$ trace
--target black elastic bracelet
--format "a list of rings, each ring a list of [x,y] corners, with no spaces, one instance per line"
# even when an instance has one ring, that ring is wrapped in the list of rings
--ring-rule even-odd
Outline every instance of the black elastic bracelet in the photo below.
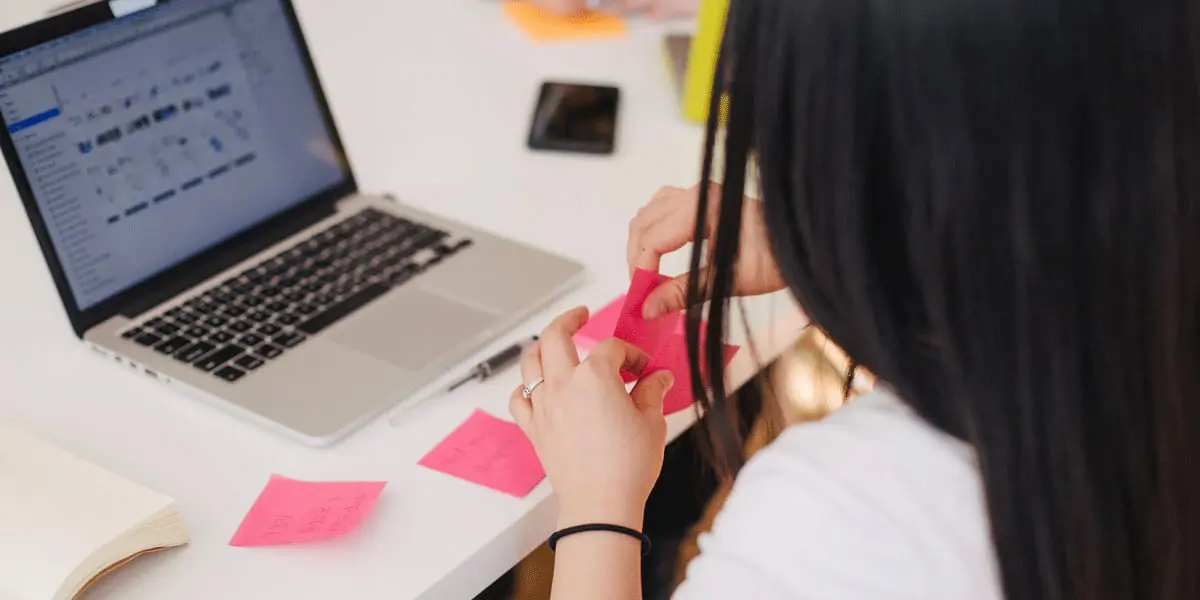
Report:
[[[651,548],[651,540],[647,535],[634,529],[617,525],[601,523],[591,523],[565,528],[554,533],[550,537],[548,543],[550,549],[554,551],[559,540],[565,537],[582,532],[598,531],[616,533],[632,537],[641,541],[643,557],[649,555]]]

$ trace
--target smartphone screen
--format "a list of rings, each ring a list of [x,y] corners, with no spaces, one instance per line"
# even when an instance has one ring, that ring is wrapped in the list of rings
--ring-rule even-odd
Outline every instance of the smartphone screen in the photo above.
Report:
[[[529,146],[534,149],[599,154],[611,154],[614,150],[619,97],[619,90],[615,87],[552,82],[546,82],[542,86],[533,117],[529,139]]]

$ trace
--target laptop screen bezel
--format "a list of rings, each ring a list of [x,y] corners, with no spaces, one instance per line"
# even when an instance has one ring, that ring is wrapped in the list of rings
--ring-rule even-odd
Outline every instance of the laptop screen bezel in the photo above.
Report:
[[[35,199],[32,185],[19,159],[9,128],[0,126],[0,147],[75,334],[82,338],[88,330],[117,315],[134,317],[168,300],[334,213],[336,201],[357,193],[358,187],[297,15],[291,0],[279,0],[284,8],[285,16],[298,44],[303,64],[312,83],[312,90],[328,132],[333,152],[345,174],[344,179],[296,204],[292,207],[130,287],[86,309],[81,309],[76,301]],[[0,56],[7,56],[116,19],[108,2],[96,2],[55,15],[17,29],[0,33]],[[182,2],[187,0],[157,0],[159,5],[169,2]]]

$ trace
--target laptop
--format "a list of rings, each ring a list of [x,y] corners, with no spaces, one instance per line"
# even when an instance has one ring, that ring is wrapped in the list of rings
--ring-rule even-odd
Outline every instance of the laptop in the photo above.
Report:
[[[577,262],[358,189],[290,0],[140,0],[132,13],[119,1],[88,4],[0,35],[0,146],[74,330],[88,346],[128,369],[312,445],[329,444],[420,389],[573,286],[584,272]]]

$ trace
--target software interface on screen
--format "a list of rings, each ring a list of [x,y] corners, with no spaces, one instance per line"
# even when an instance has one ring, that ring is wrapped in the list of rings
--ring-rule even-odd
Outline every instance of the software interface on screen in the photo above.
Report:
[[[176,0],[0,59],[0,116],[11,137],[79,309],[92,306],[345,179],[344,167],[337,157],[298,44],[279,0]]]

